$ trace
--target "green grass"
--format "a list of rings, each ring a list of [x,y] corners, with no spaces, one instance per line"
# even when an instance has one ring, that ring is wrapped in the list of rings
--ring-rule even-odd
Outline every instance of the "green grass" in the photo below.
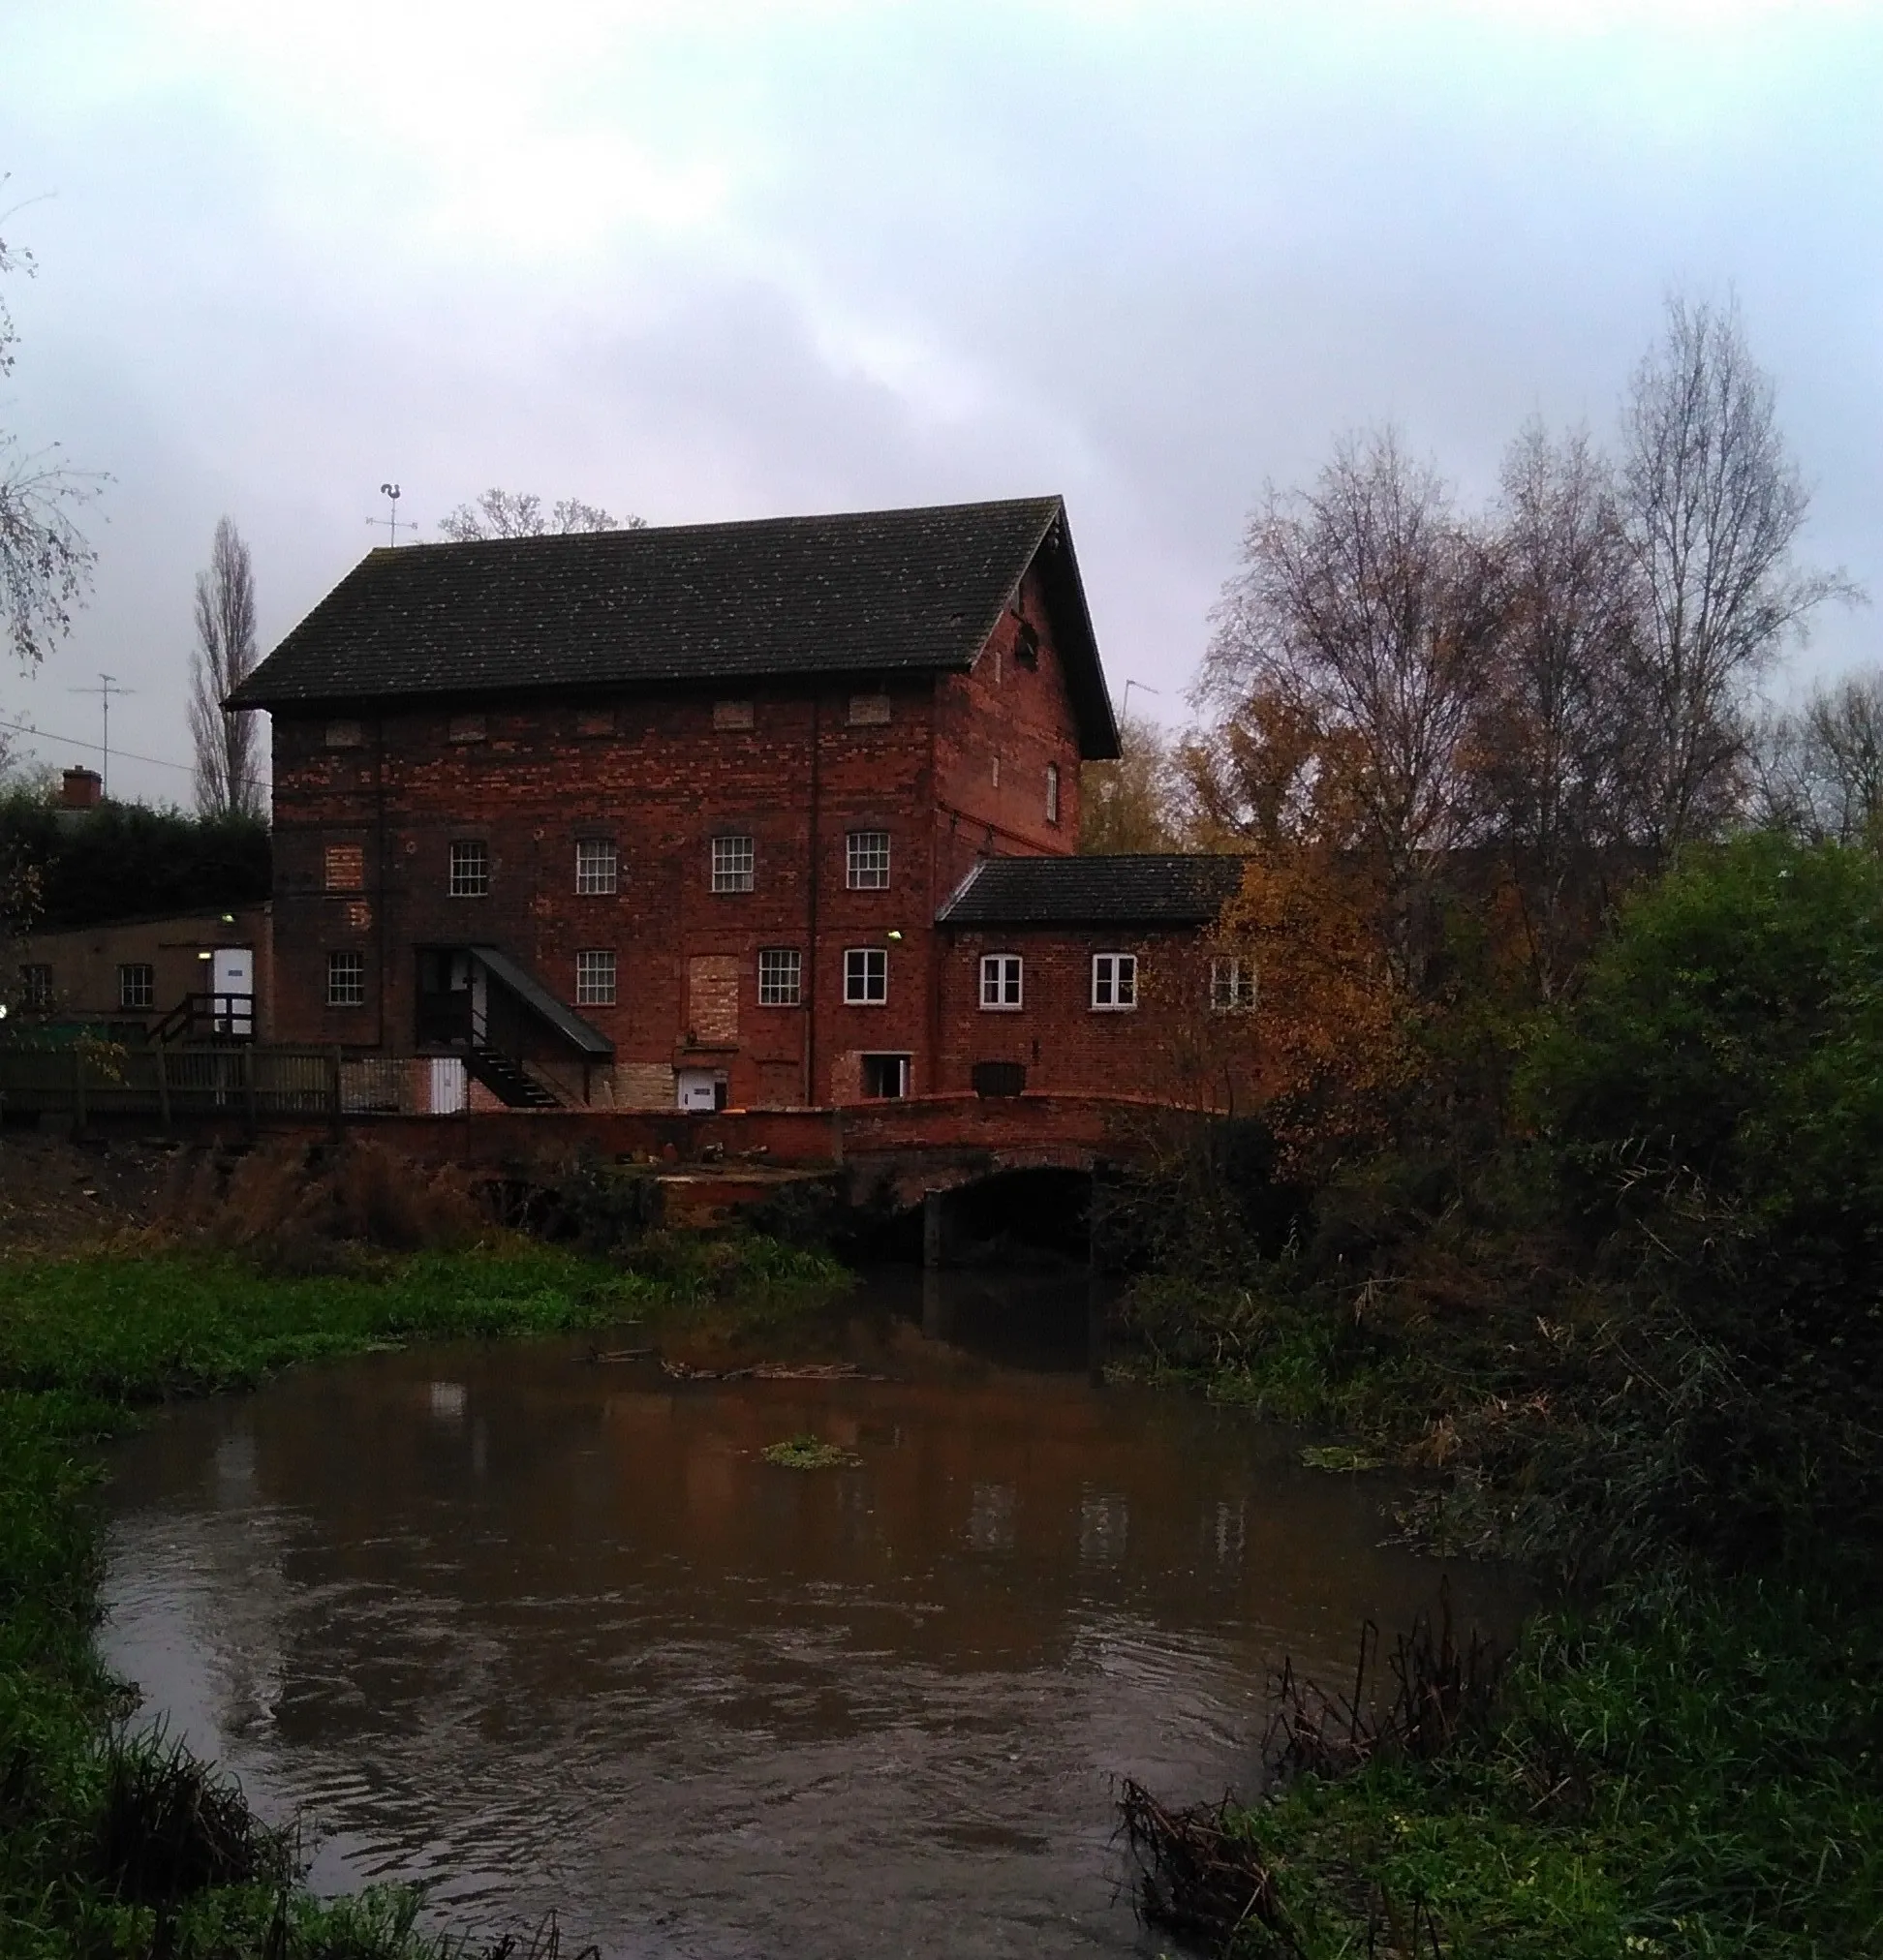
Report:
[[[763,1461],[774,1466],[799,1471],[855,1467],[861,1460],[854,1454],[836,1445],[825,1442],[812,1434],[800,1434],[765,1447],[759,1454]]]
[[[1436,1762],[1375,1762],[1340,1783],[1305,1779],[1239,1821],[1271,1863],[1310,1960],[1366,1952],[1368,1919],[1390,1900],[1404,1919],[1421,1899],[1435,1916],[1448,1955],[1535,1960],[1637,1954],[1820,1960],[1883,1952],[1883,1792],[1876,1760],[1883,1740],[1883,1623],[1830,1595],[1745,1581],[1730,1585],[1672,1586],[1583,1615],[1553,1611],[1530,1623],[1491,1728]]]
[[[252,1884],[194,1889],[174,1899],[128,1896],[104,1825],[114,1772],[111,1737],[122,1693],[99,1666],[90,1638],[97,1620],[101,1519],[95,1500],[101,1447],[163,1400],[250,1387],[291,1363],[447,1337],[510,1337],[698,1319],[716,1309],[759,1328],[824,1302],[845,1280],[834,1261],[755,1237],[711,1240],[657,1236],[624,1267],[519,1242],[506,1250],[368,1259],[362,1270],[336,1276],[264,1277],[240,1259],[167,1253],[0,1263],[0,1953],[13,1960],[145,1955],[158,1944],[161,1912],[171,1960],[231,1960],[268,1949],[276,1960],[384,1960],[437,1950],[411,1934],[408,1902],[391,1896],[330,1909],[290,1889]],[[139,1785],[160,1795],[175,1779],[152,1774]]]

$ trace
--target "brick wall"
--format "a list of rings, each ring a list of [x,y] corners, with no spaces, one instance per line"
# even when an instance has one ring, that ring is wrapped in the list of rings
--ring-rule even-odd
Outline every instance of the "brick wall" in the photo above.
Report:
[[[941,963],[942,1091],[968,1089],[976,1062],[997,1061],[1023,1065],[1028,1088],[1071,1094],[1131,1095],[1220,1110],[1245,1101],[1252,1075],[1253,1018],[1244,1013],[1216,1011],[1210,1004],[1211,955],[1203,935],[1193,931],[993,928],[945,934]],[[1094,1008],[1093,956],[1121,953],[1135,955],[1137,1004],[1127,1012]],[[1017,1009],[986,1009],[980,1005],[980,962],[995,952],[1022,958],[1022,1005]]]

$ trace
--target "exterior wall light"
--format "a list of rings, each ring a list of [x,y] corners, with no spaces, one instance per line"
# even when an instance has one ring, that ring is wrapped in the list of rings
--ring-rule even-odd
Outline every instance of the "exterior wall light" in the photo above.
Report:
[[[885,938],[891,942],[900,942],[904,936],[900,930],[891,929],[885,933]]]

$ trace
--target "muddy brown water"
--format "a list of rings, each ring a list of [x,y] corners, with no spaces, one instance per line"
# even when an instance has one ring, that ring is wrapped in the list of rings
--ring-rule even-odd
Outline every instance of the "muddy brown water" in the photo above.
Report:
[[[1305,1470],[1298,1437],[1189,1398],[1088,1380],[1082,1289],[951,1274],[923,1301],[914,1277],[873,1280],[814,1344],[884,1379],[675,1383],[651,1363],[588,1363],[588,1341],[435,1346],[292,1372],[260,1393],[179,1408],[124,1447],[115,1463],[106,1656],[141,1688],[143,1709],[234,1769],[265,1815],[304,1817],[319,1890],[394,1879],[426,1884],[430,1924],[491,1934],[558,1911],[565,1931],[613,1956],[1099,1955],[1153,1952],[1120,1892],[1112,1781],[1128,1775],[1184,1799],[1257,1789],[1268,1673],[1284,1654],[1331,1677],[1348,1670],[1362,1619],[1401,1625],[1435,1598],[1441,1566],[1382,1543],[1387,1481]],[[1507,1627],[1521,1605],[1507,1578],[1462,1565],[1449,1577],[1464,1614]],[[763,1463],[764,1445],[809,1430],[854,1453],[858,1467],[804,1474]]]

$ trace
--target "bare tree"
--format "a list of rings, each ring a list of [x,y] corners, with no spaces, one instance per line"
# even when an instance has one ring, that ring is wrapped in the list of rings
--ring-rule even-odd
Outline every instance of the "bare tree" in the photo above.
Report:
[[[1815,687],[1799,712],[1769,717],[1761,728],[1757,747],[1758,811],[1762,819],[1811,842],[1883,844],[1883,667],[1845,678],[1834,686]]]
[[[458,542],[646,528],[644,519],[632,514],[619,519],[604,509],[576,499],[559,500],[545,515],[540,497],[533,493],[512,493],[493,485],[473,502],[460,505],[439,521],[438,527],[448,539]]]
[[[1617,846],[1628,838],[1639,799],[1641,758],[1629,698],[1640,592],[1611,470],[1581,430],[1556,441],[1535,421],[1522,431],[1506,455],[1496,535],[1503,601],[1497,658],[1487,665],[1485,699],[1474,747],[1478,792],[1487,828],[1507,859],[1528,942],[1533,980],[1545,999],[1558,992],[1588,926]]]
[[[1629,536],[1645,593],[1633,699],[1649,748],[1643,830],[1663,852],[1718,827],[1741,803],[1750,732],[1747,704],[1752,686],[1787,635],[1802,629],[1814,608],[1831,597],[1856,597],[1842,575],[1805,572],[1790,555],[1810,500],[1775,423],[1774,383],[1750,356],[1736,304],[1695,303],[1670,298],[1663,339],[1636,371],[1624,415],[1622,486]]]
[[[1448,490],[1433,470],[1407,456],[1391,429],[1343,442],[1311,492],[1282,497],[1272,490],[1245,536],[1245,570],[1225,591],[1199,694],[1234,717],[1260,696],[1276,711],[1319,731],[1318,770],[1338,770],[1344,781],[1340,800],[1317,785],[1314,799],[1323,810],[1338,802],[1351,810],[1356,844],[1374,855],[1399,924],[1393,934],[1398,954],[1406,956],[1405,903],[1444,851],[1471,840],[1472,801],[1466,788],[1469,743],[1500,621],[1495,560],[1479,534],[1455,516]]]
[[[254,669],[258,656],[255,590],[250,550],[228,516],[223,516],[215,528],[210,567],[198,574],[195,604],[196,645],[193,655],[190,721],[195,750],[195,780],[198,810],[203,815],[261,814],[260,750],[252,713],[230,711],[222,704]]]
[[[98,494],[103,478],[65,466],[56,444],[35,451],[25,450],[15,434],[0,428],[0,634],[23,667],[42,661],[49,646],[69,632],[73,611],[88,592],[96,556],[77,528],[74,512]],[[10,374],[15,364],[15,329],[4,300],[0,298],[0,379]],[[12,272],[34,276],[32,255],[0,239],[0,275]]]

